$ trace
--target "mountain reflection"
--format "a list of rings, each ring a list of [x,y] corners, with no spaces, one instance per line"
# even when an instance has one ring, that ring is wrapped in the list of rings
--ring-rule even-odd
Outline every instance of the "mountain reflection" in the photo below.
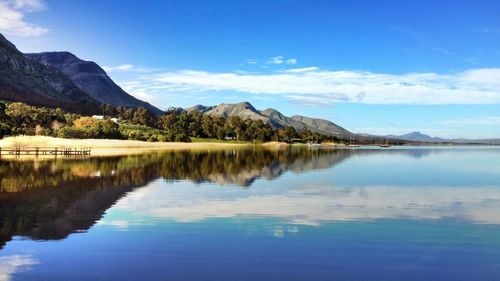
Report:
[[[247,187],[256,179],[260,177],[271,179],[278,177],[288,170],[298,172],[311,169],[327,168],[347,158],[351,151],[287,150],[242,149],[238,150],[207,152],[169,152],[119,157],[80,159],[50,159],[30,161],[14,161],[4,160],[0,161],[0,247],[14,235],[27,236],[35,240],[62,239],[74,232],[87,230],[101,218],[106,210],[127,193],[160,177],[169,180],[190,180],[197,183],[208,182],[220,184],[232,184]]]
[[[36,240],[65,239],[70,233],[86,231],[102,218],[105,212],[112,207],[126,213],[152,218],[164,218],[179,221],[194,221],[217,217],[260,216],[280,218],[290,223],[318,225],[325,221],[338,220],[394,219],[399,218],[433,219],[450,218],[465,219],[477,222],[500,223],[499,211],[500,189],[491,185],[498,182],[497,177],[491,177],[489,186],[461,186],[457,188],[451,175],[459,174],[459,169],[448,175],[450,186],[416,187],[407,186],[398,181],[398,165],[393,165],[387,181],[393,185],[375,182],[380,170],[365,175],[358,167],[372,167],[385,160],[394,163],[422,162],[434,174],[434,164],[451,160],[449,167],[462,168],[454,154],[448,160],[439,156],[443,149],[340,150],[316,149],[265,150],[256,148],[205,152],[176,151],[126,156],[83,159],[43,159],[24,161],[0,160],[0,248],[14,236],[24,236]],[[350,157],[357,165],[328,170],[324,179],[306,175],[287,181],[285,186],[256,179],[275,180],[288,171],[295,173],[325,170],[343,162]],[[207,183],[247,188],[256,183],[258,188],[203,189],[196,192],[182,184],[168,185],[168,182],[186,180],[197,185]],[[347,176],[353,183],[349,186],[340,186],[332,183],[339,176]],[[484,152],[484,156],[495,157],[499,154],[498,150]],[[111,223],[127,225],[126,221]]]

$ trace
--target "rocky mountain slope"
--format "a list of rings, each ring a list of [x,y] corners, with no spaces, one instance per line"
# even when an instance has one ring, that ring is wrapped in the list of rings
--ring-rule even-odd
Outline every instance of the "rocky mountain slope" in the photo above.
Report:
[[[132,107],[143,107],[148,109],[155,114],[162,114],[162,111],[148,103],[140,100],[130,95],[117,85],[106,73],[99,65],[91,61],[85,61],[68,52],[46,52],[42,53],[36,53],[26,54],[26,56],[39,62],[45,65],[52,66],[61,71],[70,79],[82,90],[90,95],[94,99],[101,103],[109,104],[117,106]]]
[[[295,115],[290,118],[295,121],[304,124],[306,128],[312,131],[327,135],[334,134],[344,136],[348,136],[353,134],[334,123],[327,120],[307,117],[298,115]]]
[[[312,118],[298,115],[290,117],[285,116],[277,110],[271,108],[260,111],[256,109],[249,102],[241,102],[243,103],[231,104],[221,104],[217,106],[209,106],[197,105],[187,109],[187,111],[197,110],[204,114],[215,116],[226,117],[237,116],[243,119],[261,120],[275,128],[280,128],[286,126],[291,126],[298,130],[306,128],[314,132],[329,135],[335,135],[343,137],[347,137],[352,134],[352,133],[328,120]]]
[[[41,106],[60,107],[68,111],[89,113],[98,111],[99,103],[89,95],[78,87],[65,75],[55,67],[41,63],[26,56],[21,52],[0,33],[0,99],[11,101],[19,101],[34,105]]]

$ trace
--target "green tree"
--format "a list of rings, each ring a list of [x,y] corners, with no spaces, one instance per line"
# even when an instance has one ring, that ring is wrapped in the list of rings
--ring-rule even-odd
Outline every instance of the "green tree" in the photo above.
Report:
[[[147,126],[153,126],[155,122],[154,123],[155,118],[154,117],[149,110],[143,107],[139,107],[134,113],[132,119],[132,123]]]
[[[292,138],[298,137],[298,135],[296,131],[293,127],[289,126],[285,126],[277,130],[277,132],[280,140],[283,141],[287,142],[291,142]]]

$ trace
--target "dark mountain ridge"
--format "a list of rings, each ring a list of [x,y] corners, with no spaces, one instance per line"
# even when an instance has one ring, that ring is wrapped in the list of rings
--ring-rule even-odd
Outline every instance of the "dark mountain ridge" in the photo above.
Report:
[[[86,113],[91,113],[98,112],[99,107],[99,103],[89,95],[77,87],[69,78],[56,68],[49,65],[43,64],[26,56],[22,53],[0,33],[0,99],[11,101],[17,101],[39,106],[60,107],[68,111]]]
[[[101,112],[99,104],[108,104],[130,108],[145,107],[157,116],[164,112],[146,102],[140,100],[127,93],[114,82],[99,65],[91,61],[85,61],[68,52],[51,52],[23,54],[17,48],[0,33],[0,99],[8,101],[21,102],[36,106],[59,107],[70,112],[93,114]]]
[[[94,99],[101,103],[127,107],[143,107],[148,109],[154,114],[159,115],[163,113],[161,110],[146,102],[140,100],[127,93],[112,80],[101,67],[94,62],[82,60],[69,52],[45,52],[41,53],[34,53],[26,54],[26,56],[43,64],[52,66],[56,68],[66,75],[70,79],[83,91],[87,93]]]

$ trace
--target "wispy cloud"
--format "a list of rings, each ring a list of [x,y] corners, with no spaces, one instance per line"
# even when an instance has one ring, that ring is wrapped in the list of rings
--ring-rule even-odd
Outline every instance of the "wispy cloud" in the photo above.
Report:
[[[258,60],[256,59],[247,59],[246,62],[248,64],[257,64],[258,62]]]
[[[269,59],[267,63],[269,64],[273,64],[277,65],[282,64],[284,63],[284,59],[283,56],[278,56],[274,57],[270,59]]]
[[[290,58],[286,59],[285,57],[281,56],[278,56],[271,58],[266,62],[269,64],[278,65],[283,64],[292,65],[297,64],[298,60],[294,58]]]
[[[104,66],[102,67],[105,71],[109,73],[114,72],[127,72],[146,73],[151,73],[161,71],[165,69],[156,68],[152,68],[137,66],[130,64],[121,64],[123,65],[109,66]]]
[[[286,95],[285,97],[294,103],[302,105],[314,106],[325,107],[331,106],[337,102],[344,102],[349,101],[349,97],[341,93],[336,93],[332,92],[334,93],[329,93],[321,95],[322,94],[316,95],[312,95],[296,94]]]
[[[298,68],[288,69],[283,72],[294,73],[301,73],[317,71],[320,69],[317,67],[305,67],[303,68]]]
[[[103,66],[103,69],[107,72],[128,72],[134,70],[134,65],[128,64],[122,64],[124,65],[112,66]]]
[[[291,102],[295,104],[306,106],[319,107],[328,107],[333,105],[333,100],[326,98],[328,97],[301,95],[293,94],[291,95],[287,95],[286,98]]]
[[[374,104],[500,104],[500,68],[474,69],[453,74],[423,73],[391,74],[362,71],[339,71],[325,70],[315,67],[308,67],[268,73],[211,72],[186,69],[182,70],[153,73],[137,77],[134,81],[135,90],[154,96],[161,93],[185,93],[229,91],[252,94],[280,96],[294,102],[302,101],[306,104],[316,104],[329,105],[333,103],[342,102]]]
[[[145,87],[145,86],[142,82],[136,81],[127,81],[123,82],[118,82],[119,85],[127,92],[137,98],[151,103],[156,105],[159,101],[159,97],[156,93],[157,89],[154,88],[154,84],[149,87]]]
[[[49,29],[24,21],[25,14],[33,12],[38,12],[47,8],[46,4],[41,0],[0,0],[0,32],[9,35],[24,37],[31,37],[43,35],[49,31]]]

